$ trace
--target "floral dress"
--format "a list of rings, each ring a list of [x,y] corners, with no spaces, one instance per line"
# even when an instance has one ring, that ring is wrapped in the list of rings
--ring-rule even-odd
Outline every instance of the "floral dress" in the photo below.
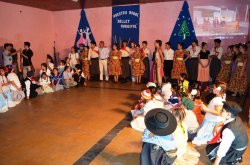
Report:
[[[109,70],[109,74],[112,75],[116,75],[114,76],[120,75],[122,74],[121,63],[120,58],[121,60],[121,52],[119,51],[112,51],[110,55],[110,59]]]
[[[227,56],[225,53],[225,56],[222,62],[222,66],[219,73],[217,77],[217,81],[219,81],[226,82],[226,84],[229,80],[232,69],[233,63],[233,56]]]
[[[187,72],[184,60],[184,55],[188,53],[187,52],[183,50],[184,51],[181,51],[177,50],[176,52],[175,50],[174,56],[173,69],[171,74],[171,78],[174,79],[178,79],[180,75],[180,74],[185,73],[187,74]]]
[[[133,55],[134,61],[133,59],[132,66],[132,72],[133,76],[142,76],[144,74],[145,70],[145,66],[142,60],[142,57],[140,53],[136,53],[136,51]]]
[[[82,71],[83,69],[84,76],[89,77],[90,77],[90,62],[88,58],[88,52],[83,52],[81,56],[82,64]]]
[[[241,94],[245,93],[245,92],[247,88],[247,75],[246,68],[245,66],[244,68],[244,63],[248,62],[247,61],[247,55],[245,54],[239,54],[236,60],[236,69],[234,73],[233,73],[230,81],[228,90],[232,91],[233,92],[239,92]],[[242,77],[241,75],[242,72]],[[246,63],[245,65],[246,66]]]

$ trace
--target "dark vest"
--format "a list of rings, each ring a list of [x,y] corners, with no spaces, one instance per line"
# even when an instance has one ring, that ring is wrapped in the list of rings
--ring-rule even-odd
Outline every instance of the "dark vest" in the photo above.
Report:
[[[33,84],[31,80],[29,78],[25,78],[24,82],[25,88],[25,95],[27,98],[26,89],[27,88],[25,83],[26,81],[30,81],[30,85],[31,83],[30,88],[30,98],[36,97],[38,94],[36,91],[36,90],[39,86],[37,84]]]
[[[222,132],[223,132],[225,128],[226,128],[230,129],[233,133],[235,137],[234,141],[232,142],[231,147],[235,149],[240,149],[246,147],[248,144],[248,138],[247,134],[246,129],[242,121],[239,117],[236,117],[235,120],[228,123],[223,127]]]

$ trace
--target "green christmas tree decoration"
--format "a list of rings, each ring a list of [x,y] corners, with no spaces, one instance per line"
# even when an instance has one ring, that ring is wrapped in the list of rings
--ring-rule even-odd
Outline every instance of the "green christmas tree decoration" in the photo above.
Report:
[[[190,36],[190,34],[187,24],[186,20],[184,20],[181,25],[181,27],[178,33],[178,36],[183,36],[183,40],[187,39],[186,38],[186,36]]]

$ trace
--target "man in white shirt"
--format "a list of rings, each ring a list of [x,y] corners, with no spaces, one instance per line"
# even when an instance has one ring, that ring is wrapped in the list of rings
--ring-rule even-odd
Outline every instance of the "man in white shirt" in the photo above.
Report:
[[[99,61],[100,77],[100,81],[103,81],[103,70],[105,74],[105,81],[108,81],[109,80],[108,69],[108,60],[110,51],[107,47],[103,46],[105,45],[104,41],[100,41],[99,44]]]
[[[187,67],[188,79],[192,82],[196,82],[198,77],[198,54],[199,54],[201,50],[199,46],[198,45],[198,40],[193,40],[191,45],[187,48],[187,52],[188,51],[190,56],[189,57],[189,58],[186,63]]]
[[[163,52],[164,58],[164,73],[166,78],[171,78],[171,74],[173,67],[173,63],[174,51],[175,50],[171,49],[171,44],[170,42],[166,42],[165,44],[165,48]]]
[[[130,49],[131,48],[127,47],[127,42],[125,39],[122,43],[122,48],[120,50],[122,54],[121,56],[122,70],[122,74],[121,78],[122,77],[124,82],[126,82],[128,78],[130,78],[131,75],[130,70],[130,63],[129,65],[130,57]]]
[[[217,56],[218,59],[222,59],[221,58],[223,54],[223,48],[219,45],[221,44],[221,40],[219,39],[215,39],[214,42],[215,45],[214,48],[213,47],[210,53],[211,57],[213,55]]]
[[[90,65],[90,70],[91,80],[98,80],[99,78],[99,49],[96,45],[96,42],[95,41],[91,41],[91,46],[89,50],[89,55],[88,57],[91,62]]]
[[[237,117],[238,113],[242,111],[241,107],[237,104],[237,103],[228,101],[224,103],[222,113],[221,112],[221,117],[225,119],[224,123],[222,124],[224,125],[217,135],[210,141],[206,148],[207,154],[211,162],[214,162],[214,165],[223,164],[237,164],[238,162],[242,162],[242,157],[245,152],[248,145],[248,137],[245,126],[239,117]]]

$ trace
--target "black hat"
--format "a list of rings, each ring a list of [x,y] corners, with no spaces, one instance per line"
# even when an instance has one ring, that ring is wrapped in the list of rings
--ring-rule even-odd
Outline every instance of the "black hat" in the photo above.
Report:
[[[96,42],[94,41],[89,42],[94,45],[96,45]]]
[[[225,101],[227,102],[224,102],[223,107],[227,112],[231,112],[234,116],[237,116],[240,111],[241,113],[242,109],[236,102],[229,101]]]
[[[219,39],[214,39],[214,43],[215,42],[220,44],[221,42],[221,40]]]
[[[160,108],[156,108],[149,111],[146,115],[144,121],[147,129],[155,135],[164,136],[168,135],[174,132],[177,126],[177,122],[176,119],[172,113],[164,109]]]

